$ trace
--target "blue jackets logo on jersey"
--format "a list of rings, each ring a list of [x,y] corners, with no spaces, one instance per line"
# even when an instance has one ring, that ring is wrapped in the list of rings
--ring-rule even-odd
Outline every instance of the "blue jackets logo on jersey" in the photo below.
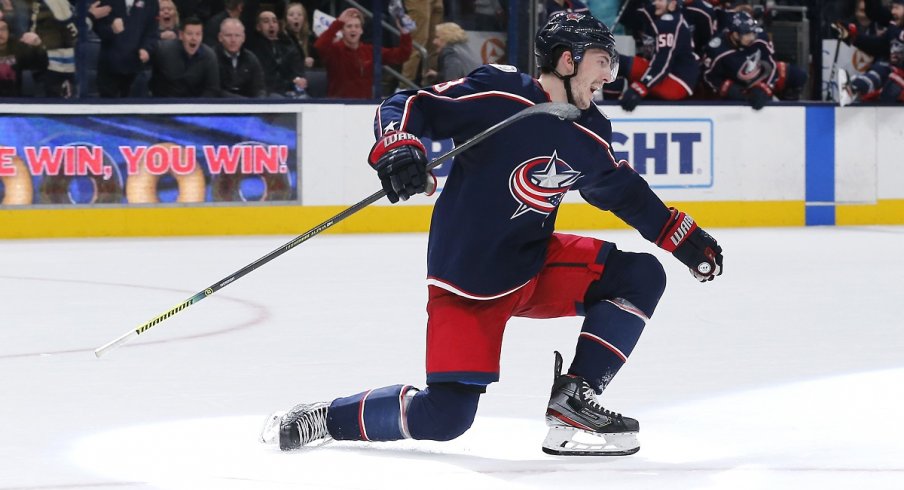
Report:
[[[530,211],[544,215],[548,215],[554,211],[570,187],[581,177],[581,173],[575,170],[567,163],[560,159],[554,151],[552,156],[543,156],[530,159],[517,166],[511,174],[509,185],[511,194],[518,201],[519,205],[511,220]]]

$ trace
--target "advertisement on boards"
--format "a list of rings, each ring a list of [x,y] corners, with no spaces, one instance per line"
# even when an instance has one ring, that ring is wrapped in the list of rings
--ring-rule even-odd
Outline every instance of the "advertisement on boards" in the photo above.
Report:
[[[0,115],[0,202],[4,205],[49,205],[245,202],[254,201],[298,202],[297,118],[295,114],[278,114],[250,115],[53,115]]]

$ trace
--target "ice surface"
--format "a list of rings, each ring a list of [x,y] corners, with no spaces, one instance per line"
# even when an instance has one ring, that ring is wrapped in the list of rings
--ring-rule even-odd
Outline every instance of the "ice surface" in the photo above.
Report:
[[[372,489],[416,485],[437,489],[525,488],[864,489],[904,488],[904,332],[901,317],[904,227],[711,230],[726,250],[725,276],[701,285],[677,262],[630,232],[591,232],[626,249],[660,255],[670,276],[666,294],[629,362],[602,397],[606,407],[640,419],[642,450],[634,456],[607,458],[553,457],[539,451],[545,432],[543,413],[552,374],[554,348],[570,359],[580,320],[512,320],[503,347],[502,378],[483,398],[473,429],[453,442],[406,441],[380,444],[335,443],[320,449],[285,454],[256,442],[259,428],[270,411],[395,383],[423,384],[425,235],[320,235],[98,360],[94,348],[149,320],[285,242],[292,237],[0,241],[0,402],[0,489],[269,488]]]

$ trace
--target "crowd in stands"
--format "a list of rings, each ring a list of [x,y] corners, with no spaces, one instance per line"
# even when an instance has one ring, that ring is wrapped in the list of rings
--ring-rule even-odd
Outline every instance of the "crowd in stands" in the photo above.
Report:
[[[300,99],[313,96],[352,99],[374,99],[373,48],[368,16],[356,8],[343,8],[320,36],[314,34],[313,11],[328,12],[342,1],[308,0],[90,0],[85,12],[77,12],[74,0],[0,0],[0,97],[206,97]],[[545,0],[539,20],[558,10],[593,14],[621,33],[635,37],[637,56],[620,56],[619,77],[597,96],[616,100],[628,111],[647,100],[724,99],[743,101],[758,109],[775,100],[807,99],[807,78],[820,65],[799,66],[777,56],[769,32],[770,9],[777,1],[704,0]],[[384,17],[396,30],[383,31],[380,63],[395,68],[401,76],[382,80],[382,93],[458,79],[483,63],[469,45],[467,30],[507,31],[506,4],[498,0],[468,0],[469,20],[462,25],[449,21],[447,0],[388,0]],[[831,35],[873,57],[872,66],[863,73],[840,77],[842,102],[879,100],[885,102],[904,102],[904,0],[838,0],[825,2],[820,35]],[[76,77],[76,61],[85,64],[86,77]],[[812,3],[777,0],[779,5]]]

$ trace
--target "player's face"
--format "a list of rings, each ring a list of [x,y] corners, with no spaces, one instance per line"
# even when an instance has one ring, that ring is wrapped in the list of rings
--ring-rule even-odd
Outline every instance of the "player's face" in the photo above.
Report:
[[[669,0],[652,0],[652,5],[654,9],[654,13],[656,16],[660,16],[664,14],[668,11]]]
[[[185,26],[179,35],[180,39],[187,54],[191,56],[197,52],[201,44],[203,36],[203,29],[202,25],[190,24]]]
[[[241,23],[233,22],[229,22],[222,26],[219,35],[219,40],[225,50],[229,53],[237,53],[240,51],[245,39],[244,28]]]
[[[583,111],[591,106],[594,92],[600,90],[604,84],[614,80],[613,67],[613,61],[607,51],[599,49],[588,49],[585,54],[583,59],[579,65],[578,73],[572,80],[572,94],[576,106]]]
[[[739,36],[739,44],[745,47],[749,46],[755,41],[757,37],[756,33],[752,32],[751,33],[747,33]]]
[[[351,46],[357,46],[363,30],[359,19],[355,18],[350,20],[342,27],[343,39],[345,42]]]

